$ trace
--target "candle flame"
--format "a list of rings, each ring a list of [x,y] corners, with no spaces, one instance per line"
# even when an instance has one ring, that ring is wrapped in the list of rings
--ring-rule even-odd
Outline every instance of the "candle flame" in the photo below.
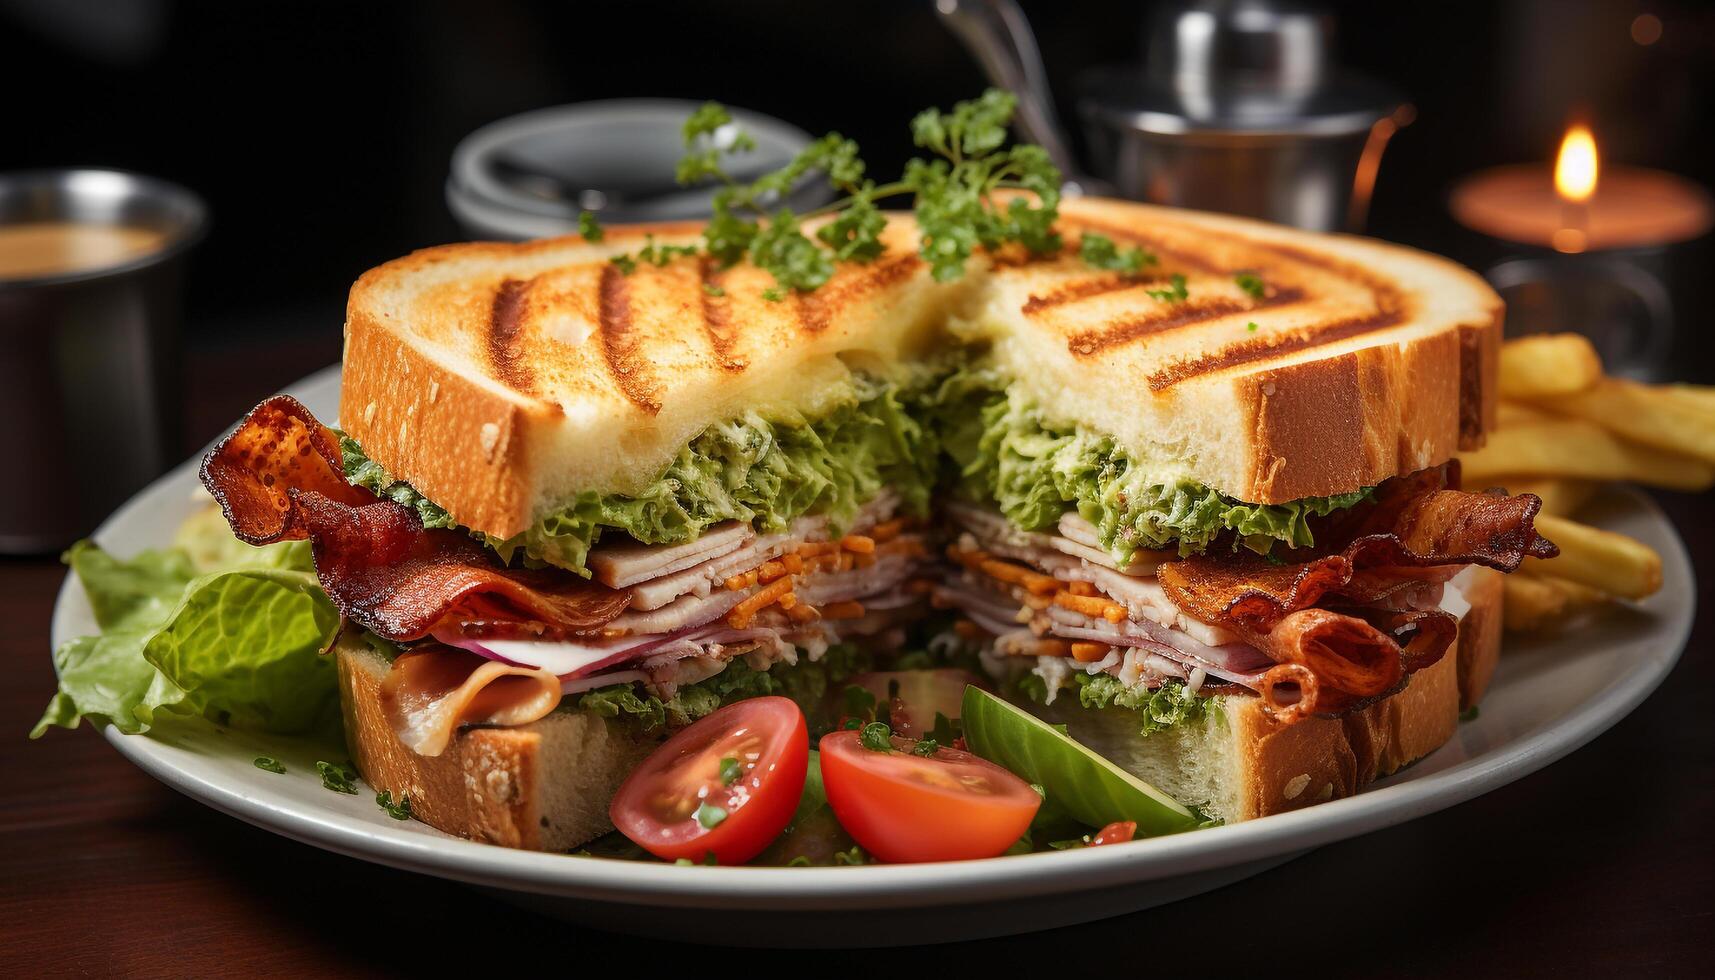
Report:
[[[1581,122],[1569,128],[1560,145],[1554,172],[1555,191],[1562,199],[1577,203],[1584,203],[1593,195],[1598,179],[1598,156],[1595,141],[1589,128]]]

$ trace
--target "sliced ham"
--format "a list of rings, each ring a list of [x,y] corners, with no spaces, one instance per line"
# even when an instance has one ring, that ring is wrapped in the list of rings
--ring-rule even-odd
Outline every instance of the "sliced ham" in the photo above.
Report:
[[[686,594],[663,606],[648,610],[629,610],[609,623],[609,629],[629,634],[665,633],[706,624],[723,616],[746,597],[747,592],[721,589],[702,595]]]
[[[631,589],[631,609],[653,610],[687,594],[706,596],[725,579],[808,543],[829,538],[829,525],[826,515],[809,515],[794,520],[786,531],[759,536],[746,525],[731,521],[708,530],[695,541],[680,545],[642,545],[625,538],[603,543],[590,553],[589,564],[599,580],[607,582],[605,569],[612,569],[615,579]],[[892,516],[900,501],[896,493],[885,489],[859,508],[848,531],[857,534]]]
[[[631,608],[643,610],[656,609],[684,595],[706,596],[727,578],[776,557],[801,544],[805,539],[792,534],[776,534],[757,538],[738,550],[663,577],[640,583],[632,587]]]
[[[859,599],[894,588],[911,575],[915,568],[916,561],[902,552],[879,556],[871,566],[837,573],[827,573],[804,576],[794,589],[800,600],[814,606]]]
[[[628,539],[599,546],[588,556],[588,565],[597,580],[613,588],[623,588],[688,568],[737,550],[756,536],[750,525],[730,520],[707,529],[694,540],[679,545],[647,545]]]
[[[462,650],[431,643],[399,654],[381,683],[379,693],[382,710],[404,744],[422,756],[440,756],[460,726],[468,724],[522,725],[542,718],[557,707],[562,697],[561,681],[549,671],[487,659]]]

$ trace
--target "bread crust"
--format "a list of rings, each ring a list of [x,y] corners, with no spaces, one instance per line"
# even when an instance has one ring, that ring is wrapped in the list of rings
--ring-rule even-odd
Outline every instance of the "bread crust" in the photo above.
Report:
[[[1331,799],[1349,797],[1376,779],[1392,773],[1442,746],[1456,730],[1459,708],[1456,658],[1451,650],[1439,662],[1414,674],[1405,689],[1381,702],[1337,719],[1313,718],[1284,727],[1267,717],[1258,698],[1233,698],[1228,701],[1228,724],[1242,751],[1240,811],[1227,819],[1250,819],[1294,810]]]
[[[360,640],[342,639],[335,649],[348,752],[361,775],[372,787],[410,800],[412,816],[439,830],[459,837],[516,848],[567,851],[612,830],[607,807],[625,776],[657,745],[655,740],[637,737],[622,725],[584,712],[556,712],[532,724],[513,727],[472,727],[461,730],[440,756],[419,756],[399,740],[383,711],[379,690],[390,664]]]
[[[1463,592],[1471,607],[1461,624],[1457,649],[1458,679],[1461,711],[1468,710],[1480,702],[1498,664],[1503,632],[1504,575],[1496,570],[1473,566],[1468,570]]]
[[[1348,797],[1375,780],[1393,773],[1441,747],[1455,732],[1461,711],[1480,700],[1500,653],[1501,573],[1479,568],[1463,591],[1470,608],[1461,621],[1455,645],[1435,664],[1414,674],[1405,689],[1383,701],[1339,719],[1312,718],[1286,727],[1269,720],[1258,698],[1229,698],[1227,720],[1242,757],[1237,820],[1291,811],[1328,799]]]

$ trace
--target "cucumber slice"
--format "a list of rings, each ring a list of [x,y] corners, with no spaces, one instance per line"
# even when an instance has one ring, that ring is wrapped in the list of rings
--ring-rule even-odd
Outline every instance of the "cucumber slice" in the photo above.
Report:
[[[1193,829],[1198,823],[1196,816],[1165,793],[1134,776],[1029,713],[981,689],[967,686],[961,707],[964,739],[972,752],[1045,789],[1048,804],[1087,825],[1098,828],[1116,821],[1135,821],[1138,836],[1155,836]]]

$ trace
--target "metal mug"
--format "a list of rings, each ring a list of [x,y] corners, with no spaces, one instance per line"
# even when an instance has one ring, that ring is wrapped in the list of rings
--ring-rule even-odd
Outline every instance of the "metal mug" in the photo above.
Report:
[[[38,222],[64,222],[144,228],[162,235],[155,249],[112,265],[23,278],[0,278],[0,418],[0,456],[11,471],[0,483],[0,552],[14,555],[58,549],[90,531],[108,512],[165,469],[179,450],[180,301],[184,254],[207,230],[207,210],[200,197],[177,185],[130,173],[107,170],[69,169],[0,173],[0,226]]]

